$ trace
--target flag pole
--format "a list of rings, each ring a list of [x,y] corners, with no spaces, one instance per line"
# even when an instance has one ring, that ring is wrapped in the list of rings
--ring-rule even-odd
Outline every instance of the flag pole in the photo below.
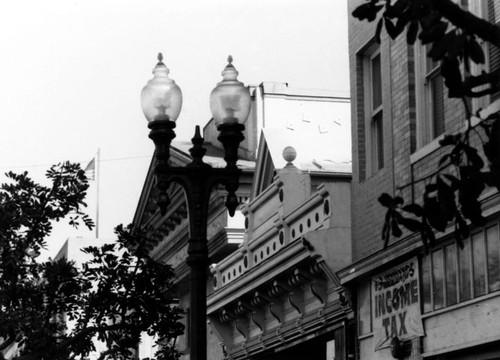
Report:
[[[96,183],[96,225],[95,227],[96,231],[96,238],[99,238],[99,189],[100,183],[99,179],[100,175],[100,148],[97,149],[96,162],[96,171],[95,175]]]

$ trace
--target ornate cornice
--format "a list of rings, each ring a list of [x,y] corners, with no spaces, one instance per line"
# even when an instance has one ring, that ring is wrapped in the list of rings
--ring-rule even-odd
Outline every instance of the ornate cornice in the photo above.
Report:
[[[229,358],[234,359],[244,358],[257,353],[285,345],[300,338],[304,338],[325,331],[331,327],[337,326],[347,319],[352,311],[345,303],[340,302],[339,292],[345,291],[336,284],[333,284],[316,260],[310,256],[305,256],[300,262],[283,267],[281,273],[275,273],[262,283],[246,287],[246,291],[240,291],[237,296],[226,302],[222,306],[212,305],[209,309],[209,320],[211,326],[219,337],[228,352]],[[307,252],[302,243],[299,245]],[[211,297],[208,303],[214,303]]]

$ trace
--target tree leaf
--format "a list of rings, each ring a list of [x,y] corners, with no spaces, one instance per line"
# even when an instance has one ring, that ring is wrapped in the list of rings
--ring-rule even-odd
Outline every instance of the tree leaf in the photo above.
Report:
[[[442,59],[441,68],[441,74],[445,80],[445,84],[448,89],[448,97],[453,98],[462,98],[465,94],[465,90],[463,85],[462,76],[460,69],[460,65],[458,59],[455,58],[451,59],[447,57]]]
[[[429,245],[431,245],[435,244],[436,240],[435,235],[433,231],[428,222],[425,221],[427,220],[423,220],[423,225],[426,236],[429,242]]]
[[[398,36],[402,33],[408,24],[409,23],[409,19],[405,16],[401,16],[397,21],[395,27],[397,35]]]
[[[481,172],[475,167],[469,166],[462,166],[459,168],[460,176],[460,190],[469,195],[477,199],[484,189],[485,188],[484,179]]]
[[[384,248],[386,248],[388,244],[388,242],[390,238],[391,222],[392,218],[392,211],[390,208],[386,213],[386,214],[382,231],[382,239],[384,242]]]
[[[483,144],[484,152],[489,163],[490,172],[488,176],[488,185],[492,186],[496,186],[499,191],[500,189],[500,117],[496,114],[497,115],[490,128],[488,132],[488,141]]]
[[[437,21],[432,25],[428,27],[423,27],[423,29],[420,33],[419,38],[424,45],[430,43],[437,41],[441,39],[445,36],[446,31],[448,24],[442,21]]]
[[[454,32],[449,32],[441,39],[433,41],[429,51],[426,55],[435,61],[439,61],[443,59],[445,56],[447,52],[450,45],[451,39],[455,37],[455,36]]]
[[[390,37],[394,40],[399,34],[395,26],[389,18],[385,17],[384,16],[384,21],[386,30]]]
[[[452,221],[454,218],[457,211],[455,200],[455,196],[454,192],[448,184],[446,184],[439,176],[436,181],[438,189],[437,196],[442,216],[448,221]]]
[[[402,210],[413,214],[419,217],[421,217],[423,214],[423,208],[419,204],[413,203],[403,207]]]
[[[421,222],[417,220],[409,218],[401,217],[400,222],[401,225],[405,227],[409,230],[413,232],[418,232],[422,231],[423,227]]]
[[[467,42],[468,53],[470,57],[471,60],[477,64],[484,64],[485,62],[485,57],[482,46],[478,43],[475,37],[469,36]]]
[[[382,18],[378,21],[375,33],[375,40],[379,45],[381,42],[381,32],[383,25],[383,18]]]
[[[370,22],[376,19],[378,11],[382,9],[384,5],[374,5],[371,1],[370,3],[366,3],[359,6],[353,11],[352,15],[360,20],[367,20]]]
[[[404,13],[408,10],[409,3],[408,0],[397,0],[393,5],[389,5],[385,8],[388,9],[384,12],[384,16],[385,16],[392,19],[398,17],[398,18],[402,17]]]
[[[429,225],[440,232],[444,232],[446,228],[447,222],[446,218],[443,216],[440,205],[436,197],[428,197],[424,199],[424,210],[425,216],[428,221]]]
[[[412,45],[416,42],[419,26],[417,21],[411,21],[409,26],[407,30],[407,43],[411,45]]]
[[[395,217],[393,217],[391,225],[392,225],[392,235],[395,237],[400,237],[402,234],[402,230],[400,228],[398,223],[395,219]]]
[[[440,146],[455,145],[460,141],[461,138],[461,134],[459,132],[458,134],[450,135],[445,135],[444,138],[439,141]]]
[[[381,205],[385,207],[390,208],[394,207],[394,199],[389,194],[385,193],[384,193],[379,196],[378,200]]]
[[[459,245],[463,250],[464,246],[463,240],[469,238],[470,234],[469,228],[466,223],[462,216],[458,213],[456,219],[455,224],[455,238],[458,245]]]
[[[431,183],[431,184],[426,185],[425,189],[425,193],[428,194],[429,194],[438,190],[438,188],[436,184],[435,183]]]
[[[450,159],[451,155],[452,154],[446,154],[440,158],[439,163],[438,165],[441,166],[447,161]]]
[[[459,187],[459,183],[460,185],[459,179],[453,175],[449,174],[443,174],[442,176],[446,178],[450,183],[450,186],[453,191],[457,190]]]
[[[447,36],[445,36],[444,39],[448,43],[447,50],[447,56],[450,58],[457,58],[461,53],[462,55],[467,39],[466,35],[460,32],[458,34],[456,29],[455,31],[451,31],[445,35],[452,34],[456,34],[447,40]]]
[[[474,168],[479,169],[477,170],[482,169],[484,165],[484,161],[482,159],[479,155],[476,149],[468,145],[464,145],[463,148],[464,151],[467,156],[469,161]]]
[[[460,169],[460,182],[458,199],[460,204],[460,208],[462,213],[465,218],[469,219],[474,226],[483,226],[486,224],[486,220],[482,215],[481,205],[478,199],[485,187],[483,176],[477,169],[471,166],[462,166]]]

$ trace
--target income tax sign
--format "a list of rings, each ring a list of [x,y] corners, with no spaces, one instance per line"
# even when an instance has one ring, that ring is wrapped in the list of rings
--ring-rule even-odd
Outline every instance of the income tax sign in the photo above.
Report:
[[[375,346],[375,351],[390,346],[392,338],[397,337],[401,340],[408,339],[424,335],[421,317],[419,295],[418,260],[414,258],[382,274],[372,278],[373,314],[373,323]]]

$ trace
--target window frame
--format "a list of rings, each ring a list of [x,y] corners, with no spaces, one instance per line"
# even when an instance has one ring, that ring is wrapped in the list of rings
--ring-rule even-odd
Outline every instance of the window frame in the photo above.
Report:
[[[367,157],[366,166],[366,171],[367,175],[371,176],[375,174],[385,166],[385,156],[383,116],[383,105],[384,99],[383,92],[382,69],[382,55],[379,43],[373,43],[367,50],[362,53],[364,78],[363,76],[364,98],[365,128],[369,133],[365,136],[366,146],[366,150],[370,152]],[[378,106],[374,106],[374,84],[373,68],[374,60],[378,57],[379,61],[380,103]]]
[[[468,252],[463,254],[466,258],[460,256],[463,250],[452,241],[445,241],[431,250],[428,255],[423,256],[421,260],[420,274],[422,285],[421,289],[422,293],[422,313],[426,316],[431,313],[443,311],[461,306],[465,303],[474,302],[495,293],[500,295],[500,286],[492,289],[492,281],[500,282],[500,272],[497,268],[494,279],[490,262],[494,258],[489,249],[490,236],[495,236],[493,240],[497,243],[494,251],[496,251],[495,260],[500,263],[500,221],[495,221],[480,229],[476,229],[469,238],[463,240]],[[479,237],[485,254],[481,272],[484,278],[484,289],[478,292],[476,281],[477,274],[475,272],[479,263],[475,264],[475,255],[474,242]],[[448,273],[449,269],[446,256],[447,250],[453,248],[453,252],[452,256],[455,273],[452,280],[455,287],[455,300],[448,299]],[[437,289],[435,282],[434,265],[436,261],[441,263],[443,268],[441,282],[442,288]],[[466,284],[468,288],[468,294],[463,297],[464,284],[462,278],[463,274],[467,274]],[[436,307],[436,291],[440,292],[443,304]],[[440,253],[441,259],[434,259]],[[429,304],[424,300],[429,298]],[[468,264],[463,264],[465,259]],[[429,290],[429,294],[425,293]]]
[[[491,22],[500,27],[500,7],[498,2],[495,3],[498,8],[494,8],[499,11],[495,19],[490,19],[490,3],[490,2],[494,0],[488,0],[481,3],[482,7],[481,8],[481,16]],[[490,47],[494,45],[487,44],[484,49],[486,58],[486,68],[490,71],[492,70],[491,57],[491,52],[492,52]],[[500,91],[493,94],[490,94],[489,98],[490,102],[500,99]],[[497,68],[500,68],[500,48],[495,48],[495,55],[497,58]],[[468,0],[474,2],[479,0]],[[496,5],[491,5],[492,6]]]
[[[359,285],[357,293],[357,320],[358,324],[357,331],[358,338],[362,338],[373,333],[373,322],[372,318],[373,314],[372,293],[372,286],[371,279],[367,280]]]
[[[486,20],[491,21],[489,18],[489,0],[461,0],[467,2],[467,5],[462,4],[462,6],[466,6],[468,11],[477,16]],[[478,37],[478,42],[482,47],[485,58],[485,63],[481,64],[471,63],[471,75],[478,75],[485,71],[489,71],[491,68],[490,51],[489,44]],[[473,113],[480,109],[486,108],[488,105],[496,99],[500,98],[500,92],[488,96],[484,96],[477,98],[472,98],[472,111]],[[500,26],[500,13],[498,17],[497,25]],[[475,90],[483,90],[488,86],[484,86]]]
[[[416,151],[420,150],[436,140],[441,138],[446,131],[446,115],[443,115],[443,132],[436,133],[435,128],[436,123],[433,112],[434,106],[433,101],[434,97],[432,93],[431,84],[431,79],[435,79],[441,77],[443,93],[442,96],[443,100],[442,111],[445,112],[445,104],[447,96],[443,78],[439,73],[440,66],[437,66],[432,69],[427,69],[428,64],[426,55],[427,51],[426,45],[418,43],[414,45],[415,57],[416,93],[416,118],[417,122]],[[453,0],[454,3],[476,15],[484,18],[484,14],[487,14],[487,1],[479,0]],[[484,99],[480,98],[472,100],[472,111],[488,106]],[[485,67],[474,64],[471,67],[471,72],[478,75]],[[488,58],[488,49],[484,47],[485,56]],[[486,64],[488,68],[490,64]]]
[[[435,97],[433,93],[432,85],[434,80],[443,81],[442,92],[442,96],[443,100],[441,105],[444,114],[445,108],[444,103],[445,93],[444,80],[440,74],[440,63],[428,70],[427,45],[417,44],[414,46],[415,56],[416,100],[416,122],[417,126],[416,131],[416,150],[423,148],[441,135],[446,131],[446,116],[443,114],[443,131],[439,133],[435,133],[435,124],[434,103]]]

